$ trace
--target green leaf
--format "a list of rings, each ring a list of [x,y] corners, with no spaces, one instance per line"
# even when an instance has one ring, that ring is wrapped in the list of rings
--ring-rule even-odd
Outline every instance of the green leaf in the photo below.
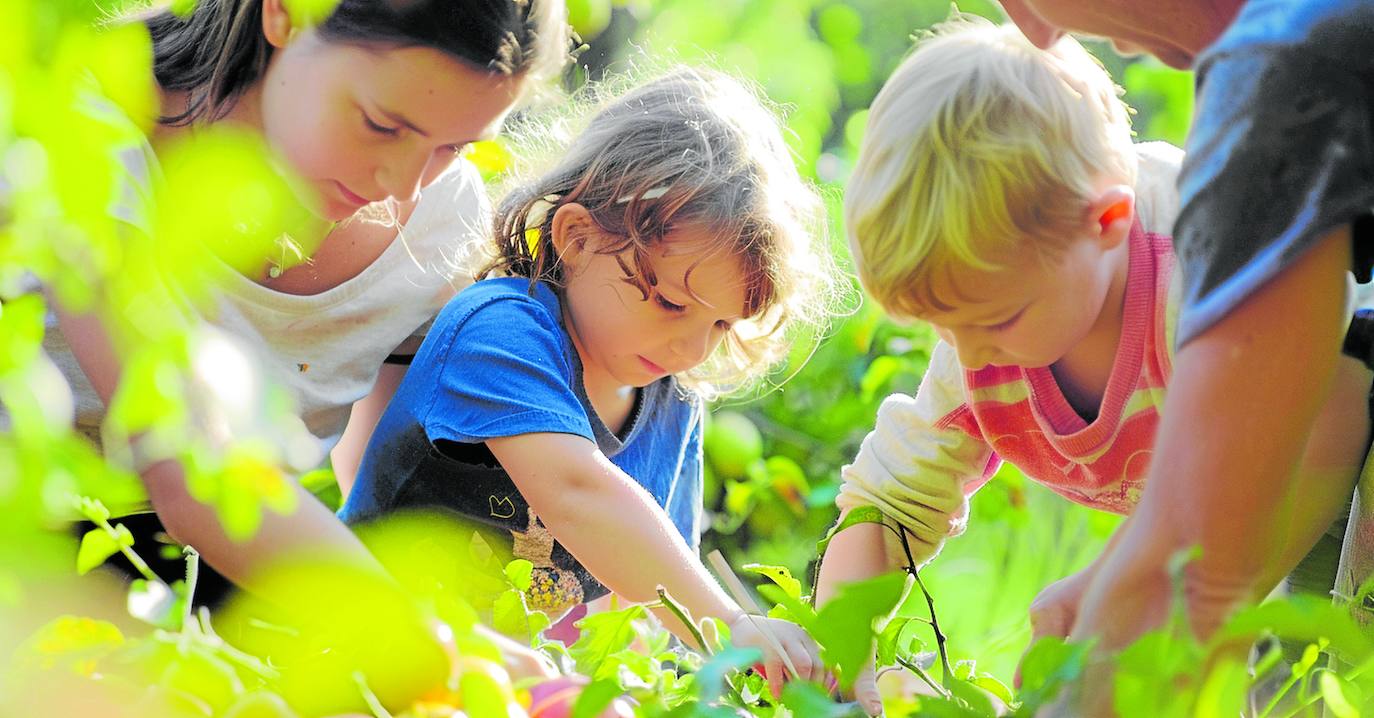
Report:
[[[0,374],[7,374],[30,365],[37,357],[44,331],[45,305],[41,295],[34,293],[6,300],[0,311]]]
[[[642,619],[646,616],[646,609],[639,604],[621,610],[592,614],[580,620],[576,624],[582,631],[580,638],[568,649],[574,660],[577,671],[597,680],[615,677],[617,667],[607,658],[629,647],[635,637],[634,621]]]
[[[571,711],[571,718],[595,718],[623,692],[618,682],[612,679],[605,679],[592,682],[582,689]]]
[[[502,593],[495,599],[492,609],[492,619],[493,627],[501,633],[510,636],[517,636],[526,641],[531,638],[530,624],[523,592],[512,589]]]
[[[920,618],[904,616],[898,616],[889,621],[877,638],[877,664],[881,666],[894,665],[898,656],[905,657],[910,656],[918,651],[917,645],[922,643],[917,633],[927,622]]]
[[[856,703],[837,703],[818,686],[811,682],[793,681],[786,684],[781,697],[782,704],[796,716],[804,716],[808,718],[846,718],[864,716],[862,709]]]
[[[98,524],[107,520],[111,517],[111,513],[100,500],[87,497],[81,497],[78,501],[78,510],[90,521]]]
[[[829,531],[817,545],[817,555],[823,557],[830,542],[835,535],[852,526],[862,523],[876,523],[883,524],[885,517],[878,508],[870,506],[864,506],[849,510],[841,521]]]
[[[504,567],[504,572],[512,587],[521,592],[528,592],[532,584],[533,563],[525,559],[514,559]]]
[[[947,698],[931,696],[920,696],[918,713],[913,714],[926,718],[991,718],[992,714],[986,714],[975,710],[968,706],[965,701],[959,698]]]
[[[1028,710],[1027,715],[1032,715],[1035,709],[1053,700],[1065,684],[1077,679],[1084,670],[1090,646],[1085,643],[1068,643],[1057,637],[1044,637],[1034,643],[1021,660],[1020,669],[1022,680],[1022,687],[1019,697]]]
[[[988,693],[973,683],[966,680],[954,680],[947,685],[953,696],[963,702],[974,714],[987,718],[995,718],[997,711]]]
[[[970,679],[970,683],[991,694],[1001,701],[1005,704],[1010,705],[1016,700],[1012,689],[1003,683],[991,674],[984,672]]]
[[[725,678],[730,673],[752,665],[761,659],[762,653],[758,648],[729,647],[717,653],[697,670],[694,676],[698,699],[703,703],[710,703],[716,701],[724,690]]]
[[[822,648],[822,655],[827,664],[836,668],[842,687],[849,688],[867,660],[874,644],[874,621],[889,614],[903,595],[907,577],[899,573],[891,573],[873,579],[843,585],[834,597],[819,612],[811,634]]]
[[[814,629],[817,619],[817,613],[809,604],[787,594],[785,590],[777,586],[765,584],[758,587],[759,594],[769,601],[777,604],[769,612],[769,617],[787,619],[810,631]]]
[[[77,559],[77,571],[79,575],[83,575],[103,564],[108,559],[120,550],[120,544],[104,528],[96,528],[85,533],[82,538]]]
[[[1243,715],[1247,700],[1247,694],[1252,681],[1245,661],[1233,658],[1226,657],[1211,668],[1199,690],[1192,716],[1225,716]],[[1270,653],[1281,653],[1281,648]]]
[[[1338,718],[1358,718],[1361,714],[1358,706],[1360,702],[1358,689],[1348,681],[1336,674],[1328,671],[1322,671],[1319,681],[1322,696],[1327,710]]]
[[[490,716],[510,715],[512,707],[507,698],[509,687],[488,671],[478,670],[467,670],[462,672],[458,682],[465,709],[470,716]]]
[[[791,575],[790,571],[786,567],[764,564],[746,564],[742,568],[746,571],[767,577],[785,591],[789,597],[801,600],[801,583]]]
[[[15,655],[20,666],[31,666],[44,670],[50,670],[62,665],[70,670],[79,671],[81,666],[108,654],[125,643],[125,639],[119,629],[111,623],[83,617],[63,616],[53,620],[38,630],[20,646]]]

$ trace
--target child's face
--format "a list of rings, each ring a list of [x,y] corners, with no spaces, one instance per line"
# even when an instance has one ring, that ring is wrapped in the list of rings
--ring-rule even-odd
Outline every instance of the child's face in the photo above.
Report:
[[[519,96],[522,80],[482,73],[433,48],[365,48],[357,45],[323,41],[311,30],[295,36],[273,55],[261,85],[260,118],[263,135],[313,190],[319,215],[334,222],[350,217],[367,203],[390,198],[412,200],[421,188],[440,176],[466,144],[492,135]]]
[[[727,252],[703,253],[712,243],[711,235],[694,227],[674,230],[649,252],[649,261],[659,282],[646,299],[614,256],[585,250],[564,253],[565,319],[583,360],[585,374],[613,381],[618,386],[642,387],[669,375],[681,374],[700,365],[715,351],[733,324],[744,317],[746,297],[745,284],[740,260]],[[633,267],[629,251],[619,256]],[[689,292],[687,274],[691,270]]]
[[[935,294],[954,307],[948,311],[931,311],[920,318],[931,323],[939,336],[956,349],[961,365],[970,370],[992,365],[1020,366],[1030,368],[1046,367],[1060,360],[1085,338],[1104,315],[1105,301],[1124,256],[1124,245],[1111,249],[1090,237],[1072,241],[1059,256],[1043,260],[1026,256],[997,271],[957,270],[936,281]]]

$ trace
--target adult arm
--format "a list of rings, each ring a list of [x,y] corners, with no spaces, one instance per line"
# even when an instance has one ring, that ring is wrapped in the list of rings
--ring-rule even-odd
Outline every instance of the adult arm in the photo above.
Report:
[[[332,450],[330,455],[335,478],[345,499],[355,482],[364,452],[378,422],[405,375],[408,365],[403,364],[385,363],[381,368],[373,389],[365,396],[353,404],[345,431],[339,441]]]
[[[295,508],[287,515],[264,510],[262,525],[252,538],[243,543],[231,540],[214,509],[190,496],[183,467],[173,461],[160,461],[146,468],[140,476],[155,510],[169,534],[178,541],[196,548],[202,559],[237,585],[251,589],[255,572],[266,564],[281,557],[319,552],[333,554],[383,576],[382,568],[349,529],[302,487],[292,481],[292,489],[296,496]],[[90,314],[78,315],[59,313],[60,328],[77,361],[102,400],[108,405],[118,385],[121,369],[111,342],[98,317]]]
[[[229,537],[216,511],[190,495],[181,465],[168,459],[143,468],[140,476],[152,503],[169,536],[196,549],[203,560],[235,584],[292,615],[299,614],[301,595],[313,595],[301,580],[282,581],[280,568],[292,559],[305,557],[314,566],[329,564],[347,567],[339,576],[363,582],[391,607],[385,640],[373,640],[369,651],[345,651],[355,659],[340,672],[321,666],[316,685],[348,685],[354,670],[364,674],[382,701],[393,706],[406,705],[417,696],[443,682],[449,671],[448,660],[429,620],[404,597],[372,555],[343,523],[295,481],[289,483],[295,495],[294,509],[285,514],[264,510],[259,528],[250,539],[239,543]],[[98,316],[59,313],[59,326],[76,360],[102,400],[108,404],[118,385],[121,369],[112,344]],[[335,712],[357,706],[342,692],[330,705]],[[370,616],[355,616],[350,625],[367,626]],[[348,640],[368,639],[365,630]],[[330,607],[347,613],[347,603]]]
[[[1345,326],[1344,276],[1351,264],[1349,227],[1330,232],[1307,253],[1179,350],[1144,496],[1116,547],[1103,560],[1086,594],[1072,636],[1076,638],[1099,637],[1105,649],[1116,649],[1163,621],[1171,592],[1165,564],[1176,551],[1200,545],[1202,554],[1185,569],[1183,577],[1188,613],[1197,634],[1208,637],[1234,607],[1256,595],[1267,578],[1280,572],[1293,518],[1298,465],[1318,413],[1331,391]]]

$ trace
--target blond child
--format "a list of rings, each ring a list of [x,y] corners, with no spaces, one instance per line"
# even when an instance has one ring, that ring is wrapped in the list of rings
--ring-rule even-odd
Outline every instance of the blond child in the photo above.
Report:
[[[1133,144],[1127,111],[1106,71],[1071,37],[1040,52],[1011,27],[970,19],[949,24],[917,49],[890,78],[873,104],[862,150],[846,195],[844,215],[862,283],[892,317],[930,322],[940,338],[917,394],[888,397],[853,463],[845,468],[837,504],[843,512],[874,505],[905,535],[916,568],[934,557],[946,539],[964,530],[970,497],[1007,460],[1031,478],[1077,504],[1128,515],[1140,497],[1171,366],[1177,296],[1170,229],[1178,209],[1174,184],[1182,153],[1161,143]],[[1353,485],[1369,428],[1362,402],[1336,400],[1309,445],[1301,495],[1292,510],[1286,551],[1274,561],[1271,585],[1297,562],[1332,522]],[[823,559],[817,596],[824,602],[838,585],[906,565],[909,557],[890,531],[863,523],[838,534]],[[1044,590],[1031,607],[1034,634],[1065,635],[1095,565]],[[870,712],[880,708],[870,671],[857,684],[856,695]],[[1351,370],[1344,381],[1369,387],[1369,373]]]
[[[793,623],[748,617],[715,583],[696,556],[701,514],[703,394],[754,377],[783,356],[791,329],[819,316],[836,278],[818,237],[820,202],[791,163],[776,120],[742,84],[723,74],[681,69],[606,102],[553,168],[507,197],[498,208],[493,275],[462,292],[440,314],[373,436],[342,516],[349,522],[368,521],[402,508],[437,507],[490,527],[515,556],[535,564],[529,604],[554,616],[611,591],[632,601],[653,601],[661,585],[697,618],[716,617],[730,624],[735,644],[763,648],[768,678],[778,690],[787,657],[804,679],[824,675],[814,643]],[[690,643],[688,627],[667,616],[664,622]]]

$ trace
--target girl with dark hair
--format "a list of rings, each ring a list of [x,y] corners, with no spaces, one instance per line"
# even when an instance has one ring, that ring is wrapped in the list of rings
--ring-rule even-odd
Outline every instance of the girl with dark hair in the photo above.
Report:
[[[331,226],[325,237],[304,239],[315,251],[294,265],[268,256],[251,269],[211,259],[220,270],[209,323],[236,339],[292,397],[321,457],[332,450],[335,467],[346,482],[377,419],[433,316],[466,281],[456,257],[489,232],[490,212],[477,171],[459,155],[468,144],[492,135],[524,96],[560,71],[569,44],[562,0],[343,0],[318,24],[304,24],[284,0],[200,0],[186,18],[161,8],[138,16],[152,36],[160,118],[147,144],[120,157],[129,171],[129,197],[147,196],[162,148],[207,126],[231,124],[260,134],[303,182],[302,201]],[[186,473],[172,454],[134,438],[134,461],[164,532],[199,551],[205,562],[235,583],[254,590],[259,571],[281,557],[306,554],[321,560],[333,558],[382,573],[364,547],[331,512],[293,481],[294,509],[284,514],[264,510],[262,525],[247,542],[232,541],[215,511],[188,492]],[[100,317],[60,313],[44,347],[65,372],[77,398],[77,427],[95,441],[122,369]],[[141,232],[142,207],[115,207],[116,214]],[[367,221],[380,214],[391,221]]]

